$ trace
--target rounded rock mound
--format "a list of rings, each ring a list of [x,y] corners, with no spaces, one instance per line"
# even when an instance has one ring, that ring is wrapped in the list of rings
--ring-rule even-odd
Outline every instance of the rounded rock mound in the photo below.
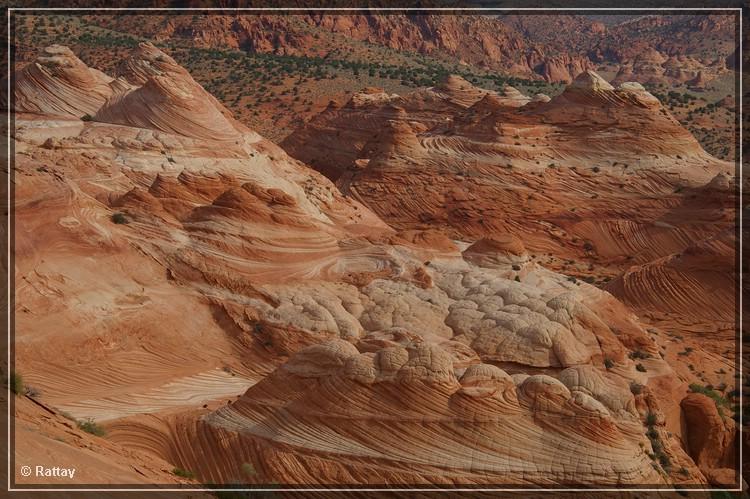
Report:
[[[135,83],[143,82],[141,86],[131,88],[116,94],[95,114],[96,121],[155,130],[197,139],[220,141],[238,141],[241,137],[240,130],[226,109],[200,85],[192,78],[188,72],[165,54],[154,47],[142,43],[129,59],[124,62],[120,69],[122,78]]]
[[[13,111],[39,114],[81,117],[94,115],[97,111],[113,93],[111,85],[112,79],[103,73],[87,66],[67,47],[60,45],[52,45],[45,48],[35,61],[22,69],[15,79]]]
[[[528,257],[524,244],[519,238],[512,234],[504,233],[506,234],[498,234],[488,237],[480,239],[467,248],[462,254],[465,260],[480,266],[489,267],[526,261]]]

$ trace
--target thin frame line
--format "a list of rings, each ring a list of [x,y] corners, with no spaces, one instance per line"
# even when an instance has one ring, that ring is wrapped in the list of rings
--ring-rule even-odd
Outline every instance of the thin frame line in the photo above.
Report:
[[[11,490],[11,464],[10,455],[11,451],[10,447],[11,427],[11,393],[10,380],[11,374],[10,370],[11,366],[11,312],[10,308],[11,296],[11,196],[11,142],[10,138],[11,128],[11,34],[11,14],[10,9],[7,15],[8,43],[7,49],[8,81],[7,85],[8,95],[8,113],[7,120],[8,128],[7,135],[8,167],[7,190],[8,206],[7,243],[8,247],[7,260],[7,273],[8,290],[7,297],[8,303],[7,307],[8,341],[8,348],[7,352],[8,362],[8,374],[9,378],[7,399],[8,403],[7,414],[8,412],[8,462],[7,466],[8,472],[8,490]]]
[[[740,489],[742,483],[743,443],[744,439],[742,434],[743,430],[743,391],[744,382],[743,359],[743,329],[742,325],[743,301],[743,211],[743,203],[742,201],[743,193],[743,110],[742,105],[744,96],[743,91],[743,48],[742,15],[740,12],[739,19],[739,67],[740,71],[739,78],[739,124],[739,183],[740,199],[738,208],[740,221],[739,238],[739,334],[740,341],[739,354],[739,365],[740,369],[739,386],[740,399],[739,438],[740,442],[739,449],[739,468],[738,473],[740,481]]]
[[[432,492],[472,492],[495,491],[520,492],[530,491],[539,492],[597,492],[601,491],[608,492],[676,492],[680,491],[689,492],[743,492],[741,488],[731,489],[709,488],[650,488],[636,489],[614,488],[601,489],[589,488],[569,488],[543,489],[539,488],[525,489],[510,489],[454,488],[450,489],[432,488],[312,488],[301,489],[297,488],[248,489],[234,488],[166,488],[150,489],[146,488],[136,489],[80,489],[76,488],[71,489],[51,488],[20,488],[8,489],[12,492],[27,491],[32,492],[66,492],[85,491],[118,492],[143,491],[180,492],[199,491],[262,492],[334,492],[338,491],[367,492],[404,492],[409,491]]]
[[[357,12],[368,11],[444,11],[448,12],[467,11],[577,11],[581,10],[588,11],[742,11],[742,8],[731,8],[727,7],[721,8],[700,7],[694,8],[645,8],[567,8],[561,7],[555,8],[533,7],[509,8],[489,8],[485,7],[465,8],[426,7],[422,8],[410,7],[401,8],[395,7],[371,8],[341,7],[323,7],[319,8],[281,7],[207,8],[190,7],[181,8],[135,7],[131,8],[113,7],[95,8],[75,7],[52,7],[48,8],[34,7],[14,7],[7,10],[12,11],[140,11],[301,11],[305,12],[316,11],[352,11]]]

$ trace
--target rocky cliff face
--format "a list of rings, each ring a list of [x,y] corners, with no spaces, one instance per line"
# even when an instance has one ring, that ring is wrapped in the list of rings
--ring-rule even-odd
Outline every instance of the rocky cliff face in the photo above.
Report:
[[[665,197],[679,150],[690,170],[680,181],[690,183],[726,166],[705,155],[640,87],[613,88],[588,72],[557,99],[529,98],[510,87],[499,93],[482,91],[459,79],[403,97],[370,90],[340,108],[332,106],[304,132],[312,142],[288,149],[301,158],[319,144],[326,144],[326,171],[341,187],[240,124],[164,52],[144,44],[120,64],[116,80],[96,73],[60,47],[47,50],[72,60],[77,78],[64,71],[25,70],[16,89],[15,167],[17,367],[44,403],[79,419],[92,418],[105,425],[115,449],[145,451],[194,474],[201,483],[235,482],[307,484],[604,484],[705,483],[707,476],[697,466],[680,442],[679,405],[684,386],[640,320],[612,295],[546,268],[535,248],[564,239],[561,230],[539,216],[549,235],[534,235],[522,206],[538,205],[540,211],[581,202],[582,194],[609,185],[614,223],[597,216],[565,218],[569,228],[601,221],[596,230],[626,224],[613,213],[639,206],[635,192]],[[604,163],[604,156],[631,161],[633,152],[655,158],[634,168],[638,181],[628,188],[620,167]],[[559,187],[548,200],[539,156],[568,165],[552,173]],[[606,171],[600,176],[572,170],[594,160]],[[45,89],[56,89],[59,103],[49,108]],[[656,211],[675,202],[668,197],[650,208]],[[646,254],[651,245],[634,238]],[[659,436],[646,437],[647,425]]]
[[[397,50],[453,59],[478,67],[502,71],[518,77],[543,79],[547,81],[569,83],[581,72],[605,63],[612,64],[634,75],[629,79],[659,83],[680,83],[695,77],[700,70],[713,78],[727,69],[723,60],[735,49],[734,22],[732,16],[643,16],[633,19],[623,15],[622,21],[605,25],[586,16],[557,15],[497,16],[467,15],[383,15],[371,14],[335,15],[319,14],[280,16],[262,14],[256,15],[182,17],[149,20],[145,27],[147,35],[156,40],[186,40],[203,47],[229,47],[251,51],[290,55],[324,56],[348,40],[356,40]],[[691,61],[690,67],[682,67],[682,75],[662,63],[674,57]],[[655,54],[662,61],[644,65],[644,60]]]

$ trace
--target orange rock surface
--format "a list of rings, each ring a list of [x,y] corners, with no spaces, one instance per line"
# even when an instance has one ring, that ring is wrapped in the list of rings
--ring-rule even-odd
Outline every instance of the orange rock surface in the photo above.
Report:
[[[705,183],[728,166],[709,157],[642,89],[632,85],[614,89],[592,72],[583,74],[561,97],[530,100],[509,88],[500,93],[482,92],[459,78],[401,97],[369,89],[341,108],[332,106],[285,147],[335,180],[338,185],[237,122],[173,60],[153,46],[142,45],[124,63],[108,97],[93,103],[88,80],[60,97],[67,104],[48,108],[43,89],[67,86],[69,74],[52,72],[25,88],[25,108],[15,110],[16,367],[30,387],[29,396],[76,419],[92,418],[107,430],[107,444],[97,451],[105,471],[150,455],[148,473],[134,480],[172,483],[160,463],[191,471],[200,483],[523,485],[598,485],[694,483],[725,479],[726,461],[703,466],[702,444],[679,426],[680,403],[686,384],[663,358],[644,323],[612,294],[544,267],[540,248],[595,251],[565,235],[584,236],[614,266],[626,253],[610,234],[630,228],[641,237],[627,239],[648,263],[665,251],[691,253],[688,242],[700,233],[708,241],[717,223],[693,220],[653,243],[645,235],[664,230],[653,221],[684,201],[674,186]],[[688,471],[688,479],[649,455],[658,446],[646,437],[648,414],[659,414],[660,452]],[[39,419],[21,397],[15,420]],[[632,164],[632,179],[618,163],[648,156],[646,164]],[[19,452],[32,456],[34,441],[18,439]],[[592,211],[586,217],[564,211],[573,204]],[[535,165],[539,158],[565,164],[559,169]],[[603,165],[600,176],[583,170],[593,162]],[[711,250],[729,254],[721,238]],[[78,120],[80,109],[95,119]]]

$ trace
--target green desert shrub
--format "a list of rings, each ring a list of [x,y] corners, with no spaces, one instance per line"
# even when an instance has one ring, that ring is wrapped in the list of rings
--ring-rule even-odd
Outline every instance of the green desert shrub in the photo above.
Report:
[[[17,395],[23,395],[25,392],[25,388],[22,376],[18,373],[14,371],[15,372],[11,372],[9,379],[9,385],[12,392]]]
[[[196,476],[190,471],[177,467],[175,467],[172,471],[173,474],[180,477],[188,479],[192,479]]]
[[[90,418],[85,420],[79,421],[77,423],[78,428],[88,433],[98,436],[102,437],[106,435],[104,428],[97,424],[93,419]]]
[[[123,213],[117,212],[112,215],[112,219],[113,223],[118,224],[125,224],[129,223],[129,221],[125,215]]]
[[[635,395],[638,395],[642,393],[645,386],[641,384],[636,382],[631,382],[630,387],[631,393]]]

